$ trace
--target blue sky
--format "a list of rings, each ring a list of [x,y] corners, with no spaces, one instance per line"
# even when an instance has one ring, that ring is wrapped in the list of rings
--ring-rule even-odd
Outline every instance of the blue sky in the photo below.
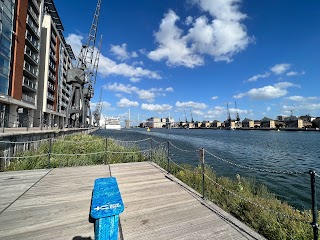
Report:
[[[103,115],[112,116],[120,116],[122,120],[126,119],[130,108],[131,120],[142,120],[154,116],[163,117],[172,116],[176,121],[184,119],[184,110],[190,120],[190,110],[195,120],[225,120],[227,116],[226,107],[228,102],[232,118],[238,110],[241,118],[261,119],[265,116],[275,118],[279,115],[290,115],[292,109],[295,116],[305,115],[320,116],[320,66],[320,1],[276,0],[137,0],[102,0],[97,37],[103,36],[98,78],[95,88],[95,95],[91,102],[94,110],[102,88]],[[67,41],[72,47],[77,57],[82,42],[86,41],[96,6],[96,0],[85,1],[81,0],[56,0],[55,3],[65,30],[64,34]]]

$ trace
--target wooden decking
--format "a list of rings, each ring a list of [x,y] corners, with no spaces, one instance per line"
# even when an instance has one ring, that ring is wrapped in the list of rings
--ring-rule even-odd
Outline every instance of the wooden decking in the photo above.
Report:
[[[172,176],[167,176],[163,170],[155,165],[145,162],[141,163],[115,164],[111,166],[111,174],[117,179],[125,207],[125,211],[120,216],[121,228],[124,239],[227,239],[264,239],[262,237],[240,222],[211,203],[203,202],[199,195]],[[99,165],[48,170],[38,170],[0,173],[0,239],[94,239],[93,224],[89,222],[89,216],[91,196],[94,180],[97,178],[109,176],[109,166]]]

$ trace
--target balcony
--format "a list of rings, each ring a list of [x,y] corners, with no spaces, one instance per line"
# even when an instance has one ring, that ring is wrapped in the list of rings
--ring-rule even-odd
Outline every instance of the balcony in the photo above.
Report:
[[[50,93],[47,93],[47,99],[52,100],[50,101],[54,101],[54,95]]]
[[[47,104],[47,109],[50,110],[54,110],[54,109],[53,105]]]
[[[53,91],[55,90],[55,87],[52,83],[48,82],[48,88]]]
[[[40,34],[39,29],[39,27],[35,25],[35,24],[28,15],[27,18],[27,25],[32,32],[33,32],[35,36],[39,39]]]
[[[33,19],[34,22],[38,25],[39,25],[38,22],[38,16],[37,15],[31,6],[29,6],[28,9],[29,14]]]
[[[35,10],[37,10],[37,11],[39,15],[39,8],[40,10],[39,4],[37,0],[33,0],[29,1],[29,5],[30,7],[30,3],[31,1],[33,6],[34,6]]]
[[[30,44],[28,44],[34,51],[39,52],[39,45],[38,40],[35,39],[29,32],[30,31],[26,31],[26,40],[27,40],[26,42]]]
[[[55,77],[49,70],[49,74],[48,75],[49,79],[53,81],[54,83],[56,81]]]
[[[33,92],[37,92],[37,84],[32,81],[29,79],[25,77],[23,77],[23,86],[29,90],[31,90]]]
[[[25,56],[27,56],[27,59],[33,63],[33,65],[38,65],[39,61],[39,59],[37,55],[31,51],[31,49],[27,46],[25,46]]]
[[[50,53],[50,57],[51,57],[53,61],[56,61],[56,57],[54,53],[51,51]]]
[[[26,94],[23,93],[22,96],[22,100],[26,102],[31,103],[34,105],[35,103],[35,98]]]
[[[24,72],[28,75],[29,78],[34,78],[36,79],[38,75],[38,70],[29,64],[28,62],[24,61],[24,69],[23,67]]]

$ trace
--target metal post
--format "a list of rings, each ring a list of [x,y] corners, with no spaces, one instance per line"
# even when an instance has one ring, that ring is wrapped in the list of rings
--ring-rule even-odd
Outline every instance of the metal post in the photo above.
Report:
[[[309,173],[311,177],[311,188],[312,206],[312,213],[313,221],[311,224],[313,228],[314,238],[314,240],[318,240],[318,223],[317,208],[316,195],[316,191],[315,176],[316,174],[314,170],[310,170]]]
[[[5,125],[4,127],[5,123],[5,113],[6,107],[4,104],[3,107],[1,115],[1,119],[2,133],[4,133],[4,129]]]
[[[170,143],[168,140],[167,145],[167,171],[170,175],[170,154],[169,156],[170,152],[169,149]]]
[[[40,130],[43,130],[43,116],[42,107],[40,110]]]
[[[52,149],[52,140],[50,137],[49,142],[48,157],[48,169],[50,169],[50,160]]]
[[[106,152],[105,157],[104,163],[105,165],[108,161],[108,138],[106,138],[105,145]]]
[[[27,109],[27,116],[26,125],[27,123],[26,129],[28,132],[29,128],[29,109]]]
[[[154,160],[153,159],[153,140],[151,137],[150,142],[150,149],[151,147],[150,154],[150,161]]]
[[[205,173],[204,164],[205,160],[204,153],[204,148],[201,148],[199,152],[200,154],[200,158],[202,173],[202,197],[204,200],[205,196]]]

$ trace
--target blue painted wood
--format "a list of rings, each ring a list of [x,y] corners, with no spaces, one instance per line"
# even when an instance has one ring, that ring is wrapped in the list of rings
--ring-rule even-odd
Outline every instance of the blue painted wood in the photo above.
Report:
[[[120,192],[117,183],[116,178],[112,177],[107,178],[100,178],[95,180],[92,199],[91,210],[90,214],[92,218],[96,219],[95,226],[95,239],[104,240],[104,239],[117,240],[118,238],[118,223],[119,219],[118,215],[124,211],[124,207]]]

